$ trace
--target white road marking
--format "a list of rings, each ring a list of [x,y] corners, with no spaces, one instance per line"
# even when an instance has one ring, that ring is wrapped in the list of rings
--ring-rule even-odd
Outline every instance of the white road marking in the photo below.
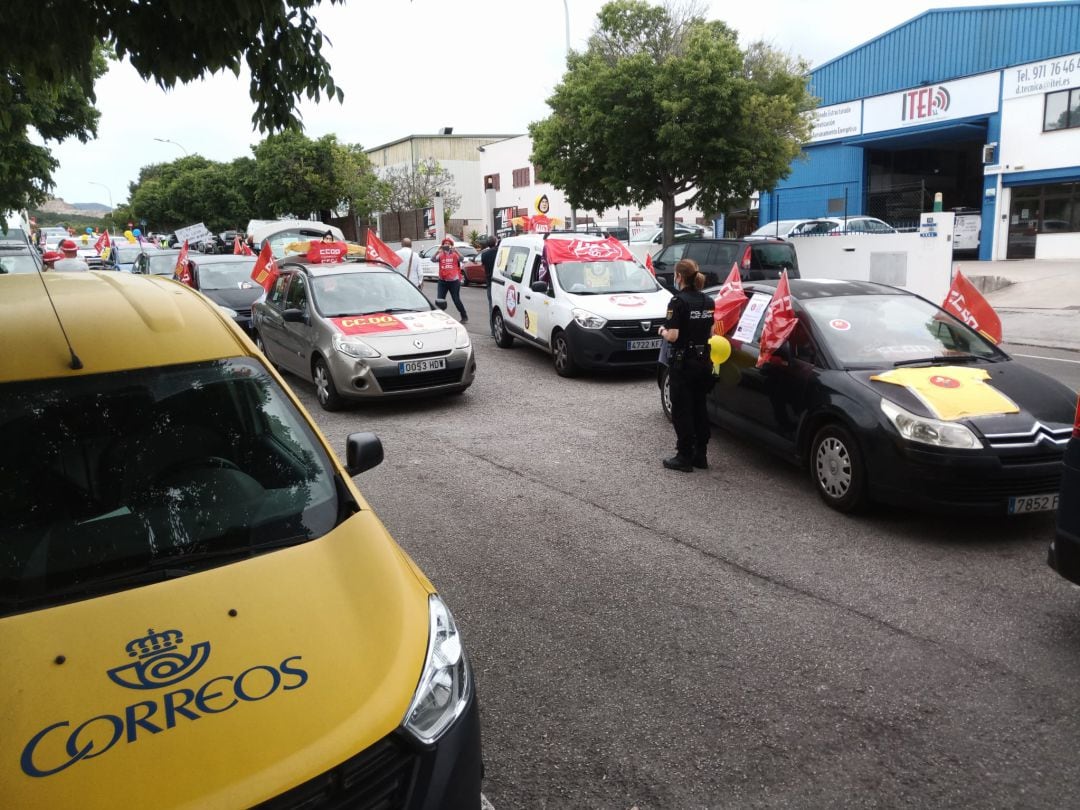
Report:
[[[1026,354],[1012,353],[1013,356],[1018,357],[1022,357],[1032,359],[1037,359],[1076,364],[1080,365],[1080,360],[1073,360],[1069,359],[1052,357]]]
[[[481,810],[494,810],[494,807],[484,794],[481,794]]]

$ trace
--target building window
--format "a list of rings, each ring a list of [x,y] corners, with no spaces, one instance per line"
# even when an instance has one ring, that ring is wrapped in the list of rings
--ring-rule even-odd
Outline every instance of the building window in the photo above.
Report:
[[[527,167],[513,170],[512,177],[513,187],[518,188],[530,185],[530,169]]]
[[[500,191],[500,176],[497,172],[496,174],[486,175],[484,178],[484,189],[492,188],[496,191]]]
[[[534,182],[538,183],[538,184],[543,182],[540,169],[537,165],[532,165],[532,170]]]
[[[1080,89],[1073,89],[1050,93],[1045,96],[1045,106],[1043,131],[1050,131],[1080,127]]]

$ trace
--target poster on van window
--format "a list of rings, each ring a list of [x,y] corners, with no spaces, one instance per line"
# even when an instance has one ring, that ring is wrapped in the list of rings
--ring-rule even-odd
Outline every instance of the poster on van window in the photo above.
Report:
[[[635,261],[633,255],[623,243],[613,238],[609,237],[603,240],[579,240],[549,239],[544,242],[545,257],[549,263],[576,262]]]

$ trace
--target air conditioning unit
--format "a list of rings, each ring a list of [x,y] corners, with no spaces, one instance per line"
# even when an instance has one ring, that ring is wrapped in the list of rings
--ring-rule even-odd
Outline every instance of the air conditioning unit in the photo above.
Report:
[[[996,156],[997,142],[992,142],[984,145],[982,149],[982,162],[985,164],[997,163]]]

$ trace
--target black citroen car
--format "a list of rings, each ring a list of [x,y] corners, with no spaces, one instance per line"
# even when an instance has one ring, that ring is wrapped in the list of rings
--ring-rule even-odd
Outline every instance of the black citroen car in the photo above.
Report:
[[[1050,547],[1048,562],[1059,574],[1074,583],[1080,584],[1080,401],[1078,401],[1071,439],[1066,449],[1064,474],[1060,492],[1060,499],[1057,517],[1056,536]]]
[[[1009,355],[936,305],[903,290],[867,281],[790,280],[792,303],[799,320],[794,333],[770,362],[756,368],[765,309],[778,282],[756,282],[745,287],[749,300],[739,324],[728,335],[733,348],[708,399],[709,417],[717,424],[756,441],[808,469],[819,494],[829,506],[847,513],[871,501],[988,514],[1019,514],[1056,509],[1064,451],[1073,430],[1074,393],[1064,385],[1011,359]],[[666,372],[659,375],[663,407],[670,417]]]

